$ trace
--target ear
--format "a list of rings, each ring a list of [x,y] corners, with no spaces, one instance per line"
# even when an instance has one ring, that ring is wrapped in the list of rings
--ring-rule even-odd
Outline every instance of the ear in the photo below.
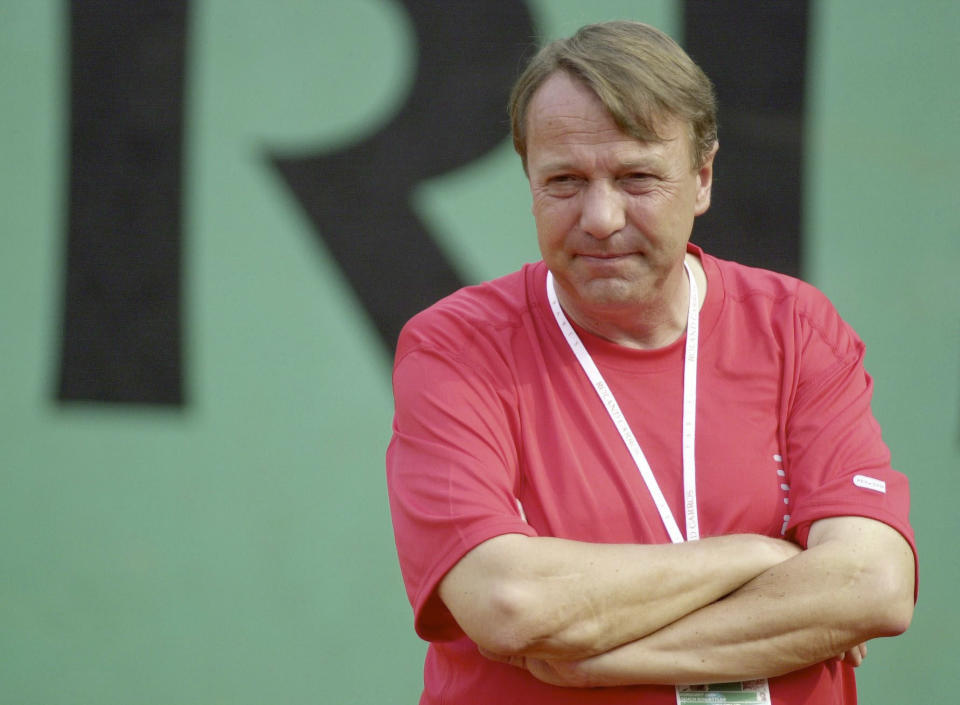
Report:
[[[710,206],[714,159],[719,147],[719,143],[715,141],[700,167],[698,167],[697,172],[698,185],[694,212],[696,216],[701,215],[707,211]]]

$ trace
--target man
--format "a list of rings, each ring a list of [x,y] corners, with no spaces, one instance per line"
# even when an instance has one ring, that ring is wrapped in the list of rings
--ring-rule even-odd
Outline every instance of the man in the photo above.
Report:
[[[708,209],[717,142],[714,100],[709,80],[672,40],[646,24],[617,22],[588,27],[541,50],[520,78],[510,101],[514,140],[529,179],[542,261],[493,282],[464,289],[413,318],[400,337],[394,371],[396,417],[387,459],[389,490],[400,561],[419,634],[429,641],[422,703],[684,703],[720,701],[732,689],[737,703],[856,703],[853,673],[870,638],[901,633],[910,622],[915,594],[915,557],[906,478],[894,471],[869,407],[872,383],[862,368],[863,345],[820,293],[795,279],[714,259],[688,242],[695,217]]]

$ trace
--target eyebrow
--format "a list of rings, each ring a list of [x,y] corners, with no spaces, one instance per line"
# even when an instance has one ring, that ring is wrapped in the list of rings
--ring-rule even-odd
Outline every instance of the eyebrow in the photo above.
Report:
[[[654,155],[648,157],[637,159],[632,159],[618,163],[617,169],[622,171],[641,170],[649,169],[658,167],[662,165],[662,159]],[[549,161],[545,163],[537,169],[538,172],[551,173],[570,171],[580,171],[579,167],[573,162],[565,159],[559,159],[554,161]]]
[[[632,160],[620,163],[620,168],[625,171],[640,170],[648,170],[660,167],[662,164],[662,160],[656,157],[651,157],[646,159]]]

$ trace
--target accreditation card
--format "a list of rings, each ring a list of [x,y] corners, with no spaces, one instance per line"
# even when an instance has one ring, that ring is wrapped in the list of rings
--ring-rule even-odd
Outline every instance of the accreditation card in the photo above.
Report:
[[[719,704],[726,703],[747,703],[759,705],[771,705],[771,698],[767,679],[748,680],[750,681],[696,685],[680,685],[676,686],[677,705]]]

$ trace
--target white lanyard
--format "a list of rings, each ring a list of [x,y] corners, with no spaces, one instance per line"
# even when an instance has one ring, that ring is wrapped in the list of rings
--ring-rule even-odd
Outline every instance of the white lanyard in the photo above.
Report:
[[[546,282],[547,296],[558,325],[566,340],[604,405],[633,459],[656,505],[672,542],[681,543],[684,539],[646,459],[620,407],[602,375],[560,306],[555,289],[552,273],[548,271]],[[689,266],[684,262],[689,282],[689,298],[684,365],[682,431],[682,446],[684,505],[687,540],[697,540],[699,536],[695,474],[696,379],[698,355],[699,301],[698,287]]]

